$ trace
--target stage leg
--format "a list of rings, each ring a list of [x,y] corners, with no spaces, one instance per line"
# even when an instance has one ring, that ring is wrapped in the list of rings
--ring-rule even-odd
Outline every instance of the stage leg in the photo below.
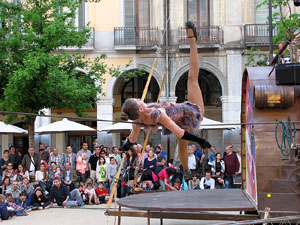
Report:
[[[147,225],[150,225],[150,215],[148,211],[147,221]]]
[[[163,218],[160,218],[160,225],[163,225]]]
[[[119,215],[118,218],[118,225],[121,225],[121,215]],[[121,212],[121,206],[119,206],[119,212]]]

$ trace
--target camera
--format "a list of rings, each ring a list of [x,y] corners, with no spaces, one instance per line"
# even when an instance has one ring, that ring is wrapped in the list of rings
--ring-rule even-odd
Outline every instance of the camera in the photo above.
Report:
[[[294,0],[294,4],[296,7],[300,6],[300,0]]]

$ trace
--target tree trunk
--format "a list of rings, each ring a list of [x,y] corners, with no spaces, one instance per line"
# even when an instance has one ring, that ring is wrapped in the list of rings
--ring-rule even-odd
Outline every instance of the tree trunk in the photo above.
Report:
[[[29,147],[34,147],[34,127],[35,117],[30,117],[29,120],[28,129],[28,133]]]

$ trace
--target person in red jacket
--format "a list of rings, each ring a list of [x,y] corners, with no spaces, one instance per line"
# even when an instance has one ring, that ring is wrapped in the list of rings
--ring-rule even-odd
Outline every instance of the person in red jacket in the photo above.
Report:
[[[240,165],[238,158],[235,152],[233,152],[233,145],[230,145],[226,147],[226,155],[224,156],[225,168],[225,176],[226,174],[225,183],[225,188],[234,188],[233,181],[233,179],[238,173]]]

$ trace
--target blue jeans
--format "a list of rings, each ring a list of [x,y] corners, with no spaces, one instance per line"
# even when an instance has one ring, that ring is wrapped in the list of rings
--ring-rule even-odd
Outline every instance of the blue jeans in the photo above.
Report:
[[[233,179],[233,178],[237,176],[234,174],[232,175],[227,175],[227,177],[225,179],[225,189],[232,188],[234,188]]]
[[[70,192],[70,198],[66,204],[66,206],[71,207],[79,206],[83,206],[85,205],[83,201],[79,191],[78,189],[75,189]]]
[[[16,212],[16,216],[25,216],[23,215],[24,209],[21,210]]]
[[[163,180],[159,180],[159,182],[161,190],[167,190],[165,185],[165,181]]]
[[[39,184],[44,193],[45,193],[46,189],[46,186],[44,182],[40,181],[39,180]]]

